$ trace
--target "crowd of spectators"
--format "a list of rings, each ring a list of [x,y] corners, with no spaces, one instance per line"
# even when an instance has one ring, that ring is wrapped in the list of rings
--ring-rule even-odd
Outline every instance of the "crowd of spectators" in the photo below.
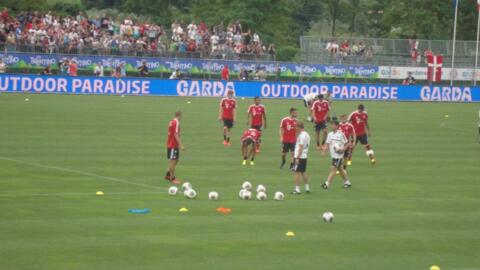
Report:
[[[325,48],[331,56],[341,58],[345,58],[351,56],[364,57],[371,58],[373,55],[373,49],[365,45],[365,43],[361,41],[357,43],[351,43],[348,39],[338,44],[337,40],[332,40],[327,43],[326,48]]]
[[[193,21],[187,24],[182,21],[173,21],[170,30],[161,25],[146,21],[142,22],[135,20],[128,16],[122,19],[105,16],[99,17],[88,17],[82,13],[75,16],[59,16],[51,12],[44,13],[38,12],[23,12],[12,17],[6,8],[0,13],[0,48],[9,51],[32,51],[46,53],[62,53],[85,54],[147,56],[194,57],[209,57],[225,59],[237,59],[252,58],[265,55],[273,57],[275,53],[274,45],[266,46],[262,41],[258,33],[244,28],[238,20],[225,25],[223,22],[218,25],[209,28],[204,21],[197,23]]]

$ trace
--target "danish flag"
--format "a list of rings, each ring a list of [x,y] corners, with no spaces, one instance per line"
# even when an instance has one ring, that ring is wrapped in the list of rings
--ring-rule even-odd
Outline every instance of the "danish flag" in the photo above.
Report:
[[[427,55],[428,68],[427,73],[427,77],[429,81],[434,82],[440,82],[441,80],[442,75],[443,57],[442,55],[435,55],[431,54],[433,55]]]

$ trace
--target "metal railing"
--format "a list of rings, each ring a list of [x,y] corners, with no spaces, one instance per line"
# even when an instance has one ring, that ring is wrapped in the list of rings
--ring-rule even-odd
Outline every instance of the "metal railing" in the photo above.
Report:
[[[424,65],[424,58],[416,63],[411,58],[412,42],[418,42],[417,48],[422,58],[424,51],[429,50],[436,54],[440,54],[444,56],[444,67],[451,67],[453,41],[449,40],[419,40],[397,39],[365,38],[342,38],[302,36],[300,39],[301,52],[298,54],[301,60],[309,63],[316,62],[335,64],[343,63],[348,64],[396,65],[405,66],[420,65]],[[475,62],[475,53],[476,41],[456,41],[455,66],[468,67],[473,67]],[[353,54],[345,56],[341,56],[337,54],[332,55],[332,53],[326,49],[328,42],[335,41],[340,46],[345,40],[349,40],[350,46],[362,44],[363,47],[370,51],[369,55],[365,53],[359,54]]]

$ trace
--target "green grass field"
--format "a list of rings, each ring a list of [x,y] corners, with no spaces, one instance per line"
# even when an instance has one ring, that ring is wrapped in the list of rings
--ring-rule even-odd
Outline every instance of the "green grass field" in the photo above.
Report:
[[[216,120],[218,99],[138,97],[0,94],[0,269],[10,270],[177,269],[327,269],[394,270],[427,269],[435,263],[443,269],[480,270],[480,197],[479,189],[480,147],[477,131],[478,104],[443,104],[366,102],[373,134],[371,142],[377,154],[378,165],[370,166],[363,150],[357,150],[350,172],[353,188],[347,191],[342,189],[339,177],[328,192],[319,188],[327,173],[330,159],[311,149],[309,165],[313,194],[295,197],[288,195],[283,202],[240,201],[237,196],[241,183],[245,180],[268,186],[270,196],[277,190],[288,192],[293,188],[292,174],[287,170],[279,170],[278,123],[292,105],[303,109],[303,103],[293,100],[265,100],[270,126],[263,134],[263,150],[254,167],[242,167],[238,141],[244,126],[244,112],[251,101],[240,101],[241,121],[235,129],[232,148],[224,148],[221,143],[221,124]],[[188,150],[182,154],[177,176],[192,183],[200,194],[196,200],[168,196],[166,191],[169,186],[162,178],[166,169],[165,137],[167,124],[176,108],[183,109],[182,135]],[[353,111],[357,103],[336,101],[334,106],[337,113]],[[334,224],[326,224],[320,219],[323,211],[331,211],[336,215]],[[150,208],[151,213],[144,215],[128,214],[128,208]],[[217,203],[206,199],[209,190],[217,190],[222,198]],[[219,206],[231,207],[234,211],[226,217],[214,211]],[[177,211],[182,206],[191,211],[183,215]],[[297,234],[288,239],[284,233],[291,230]],[[95,196],[98,190],[104,191],[106,196]],[[312,127],[307,128],[313,137]]]

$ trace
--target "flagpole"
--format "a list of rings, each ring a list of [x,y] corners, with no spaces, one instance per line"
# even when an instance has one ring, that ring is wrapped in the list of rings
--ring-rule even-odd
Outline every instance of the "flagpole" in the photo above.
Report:
[[[452,59],[450,76],[451,78],[450,85],[453,86],[454,78],[454,73],[455,75],[454,68],[455,55],[456,47],[456,41],[457,23],[457,18],[458,12],[459,0],[455,0],[455,6],[454,25],[453,40],[452,55]]]
[[[478,85],[477,84],[477,78],[476,74],[478,65],[479,44],[480,40],[480,3],[478,3],[477,6],[478,15],[477,30],[476,48],[475,59],[475,67],[473,72],[474,86]]]

